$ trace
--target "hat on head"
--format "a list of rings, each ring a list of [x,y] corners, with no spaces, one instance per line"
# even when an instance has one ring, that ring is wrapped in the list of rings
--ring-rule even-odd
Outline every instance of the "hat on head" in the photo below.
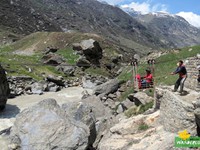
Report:
[[[147,72],[151,72],[151,71],[148,67],[146,70]]]

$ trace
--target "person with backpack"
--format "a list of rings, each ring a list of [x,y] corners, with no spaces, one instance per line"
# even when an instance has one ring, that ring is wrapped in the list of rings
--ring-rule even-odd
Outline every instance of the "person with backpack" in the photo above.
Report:
[[[180,85],[180,93],[183,94],[184,83],[187,77],[187,71],[185,65],[184,65],[182,60],[181,60],[176,64],[178,65],[177,69],[173,72],[172,71],[171,75],[179,74],[179,77],[176,82],[174,87],[174,91],[175,93],[178,89]]]

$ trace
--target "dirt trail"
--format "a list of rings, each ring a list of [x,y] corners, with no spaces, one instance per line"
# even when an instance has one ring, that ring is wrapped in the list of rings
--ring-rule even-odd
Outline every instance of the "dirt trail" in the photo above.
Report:
[[[42,95],[26,95],[17,97],[13,99],[8,99],[5,111],[0,113],[0,131],[10,127],[12,126],[15,120],[17,114],[26,108],[30,107],[42,100],[49,98],[54,98],[60,105],[67,102],[78,101],[80,101],[82,96],[81,92],[82,93],[85,89],[84,89],[81,87],[71,87],[62,90],[58,92],[51,92],[45,93]],[[93,91],[88,89],[86,90],[90,93]]]

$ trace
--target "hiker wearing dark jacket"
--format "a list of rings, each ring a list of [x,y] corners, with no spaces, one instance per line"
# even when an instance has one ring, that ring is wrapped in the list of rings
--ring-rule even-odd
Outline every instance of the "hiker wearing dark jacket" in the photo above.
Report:
[[[175,84],[174,88],[174,92],[176,92],[178,89],[180,85],[180,93],[183,94],[184,83],[187,77],[187,71],[184,65],[183,66],[183,62],[184,61],[180,60],[177,65],[178,65],[177,69],[173,72],[171,73],[172,75],[179,74],[179,77]]]

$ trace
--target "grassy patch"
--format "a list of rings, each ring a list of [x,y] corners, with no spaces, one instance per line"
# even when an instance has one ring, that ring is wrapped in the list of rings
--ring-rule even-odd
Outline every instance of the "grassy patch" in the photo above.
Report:
[[[77,60],[79,57],[79,56],[75,54],[73,49],[71,48],[68,48],[66,49],[57,50],[59,51],[57,53],[64,57],[67,61],[67,63],[71,65],[75,65]]]
[[[29,76],[37,80],[39,80],[43,79],[43,76],[41,75],[50,75],[48,74],[57,75],[62,75],[57,71],[56,71],[55,67],[42,64],[40,60],[41,60],[41,54],[37,54],[30,56],[26,56],[18,55],[7,51],[11,51],[11,48],[7,46],[6,47],[0,48],[0,62],[4,68],[5,68],[8,73],[8,76],[20,76],[22,75]]]
[[[133,75],[132,76],[133,71],[132,73],[132,67],[130,66],[126,67],[125,67],[123,71],[118,77],[119,80],[122,81],[126,81],[131,80]]]
[[[91,67],[89,68],[88,68],[84,71],[87,73],[93,75],[101,75],[107,77],[111,75],[109,73],[105,68],[101,67],[97,67],[95,68]]]
[[[151,89],[147,89],[144,91],[148,96],[153,97],[154,97],[154,89],[150,88]]]
[[[122,93],[118,100],[121,102],[125,100],[128,96],[128,95],[133,93],[134,91],[133,87],[128,87],[125,92]]]
[[[177,74],[173,76],[169,74],[175,70],[177,66],[176,65],[179,60],[184,60],[190,57],[196,56],[196,54],[200,53],[200,46],[195,46],[193,47],[188,47],[181,49],[178,53],[176,52],[172,52],[168,54],[162,56],[157,59],[156,60],[154,77],[155,85],[173,85],[177,78]],[[130,80],[132,76],[132,66],[128,66],[130,67],[126,67],[122,73],[118,76],[118,79],[126,81]],[[138,73],[141,73],[139,74],[144,75],[145,73],[145,69],[149,66],[146,64],[140,64],[138,68]],[[189,50],[190,48],[190,52]]]
[[[141,105],[140,110],[139,108],[138,114],[144,113],[144,112],[153,107],[154,102],[152,101],[144,105]]]
[[[187,47],[182,49],[177,53],[173,52],[166,55],[164,55],[160,57],[155,61],[157,61],[156,66],[156,77],[155,77],[157,84],[161,84],[170,85],[174,84],[175,80],[176,82],[177,75],[174,76],[170,75],[170,72],[173,72],[176,68],[177,67],[176,64],[179,60],[184,60],[190,57],[196,56],[196,54],[200,52],[200,46],[196,46],[192,47]],[[189,49],[192,49],[190,52]]]
[[[125,116],[129,117],[128,118],[132,116],[138,114],[136,112],[138,111],[138,107],[134,106],[131,107],[127,110],[124,112]]]
[[[149,127],[146,123],[143,122],[139,125],[138,130],[143,131],[147,130]]]
[[[138,107],[134,106],[125,111],[125,115],[128,117],[129,117],[140,114],[144,113],[144,112],[153,107],[154,102],[152,101],[144,105],[143,104],[139,106]]]

